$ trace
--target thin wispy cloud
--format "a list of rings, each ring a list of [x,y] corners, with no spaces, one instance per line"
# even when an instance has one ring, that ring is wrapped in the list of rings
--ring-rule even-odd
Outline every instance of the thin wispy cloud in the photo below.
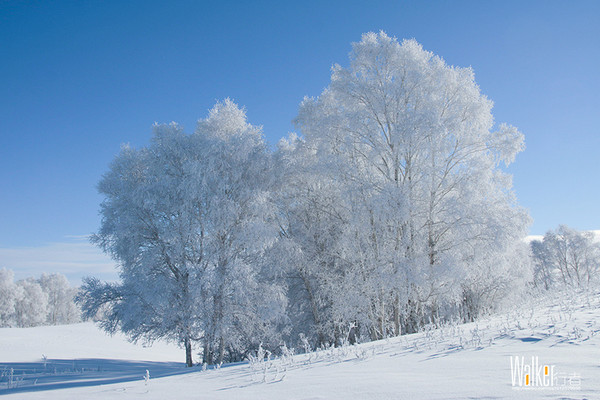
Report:
[[[89,242],[89,237],[84,235],[65,237],[64,242],[56,242],[34,247],[0,248],[0,268],[13,269],[16,279],[21,279],[32,276],[36,277],[43,273],[62,273],[74,284],[79,284],[83,276],[95,276],[105,280],[116,280],[118,276],[116,270],[115,262],[98,248]]]

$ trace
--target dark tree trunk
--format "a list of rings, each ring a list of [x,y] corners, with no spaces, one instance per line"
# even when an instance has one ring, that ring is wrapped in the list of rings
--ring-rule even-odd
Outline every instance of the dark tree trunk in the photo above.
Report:
[[[219,340],[219,351],[218,364],[219,364],[223,363],[224,359],[225,348],[224,341],[223,337],[220,337]]]
[[[400,310],[400,304],[399,300],[398,295],[396,295],[395,300],[393,307],[394,330],[394,335],[396,336],[400,336],[401,332]]]
[[[211,365],[212,363],[212,358],[210,342],[210,338],[206,336],[205,341],[203,355],[203,364]]]
[[[186,367],[191,367],[193,366],[192,355],[192,351],[191,342],[190,338],[185,338],[184,343],[185,350],[186,354]]]

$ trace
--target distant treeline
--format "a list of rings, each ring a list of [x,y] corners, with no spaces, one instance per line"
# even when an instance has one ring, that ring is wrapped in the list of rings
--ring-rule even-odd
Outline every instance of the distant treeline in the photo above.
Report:
[[[42,274],[38,280],[32,277],[14,282],[14,274],[12,270],[3,268],[0,272],[0,327],[29,327],[41,325],[55,325],[81,322],[80,311],[74,301],[74,297],[78,289],[71,286],[65,276],[61,274]]]

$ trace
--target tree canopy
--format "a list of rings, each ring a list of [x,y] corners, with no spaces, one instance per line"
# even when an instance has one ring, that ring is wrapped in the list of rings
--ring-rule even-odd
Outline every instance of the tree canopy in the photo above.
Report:
[[[494,125],[491,101],[481,94],[471,69],[450,66],[412,40],[398,41],[382,32],[365,34],[352,48],[349,67],[333,65],[330,84],[317,98],[304,98],[295,121],[299,133],[282,140],[275,151],[269,150],[258,127],[248,124],[245,111],[229,100],[219,102],[189,135],[178,124],[155,125],[151,145],[137,150],[125,145],[98,186],[104,200],[101,206],[102,224],[93,240],[119,262],[121,283],[111,284],[88,279],[79,298],[88,317],[104,309],[102,324],[109,332],[120,328],[135,340],[165,338],[180,342],[186,350],[186,364],[192,365],[192,342],[201,342],[204,363],[243,359],[249,352],[262,346],[274,350],[282,343],[340,344],[346,341],[378,339],[419,330],[427,324],[457,318],[468,321],[497,306],[508,293],[522,289],[532,276],[524,238],[529,221],[528,213],[517,204],[508,174],[503,170],[524,147],[523,135],[509,124]]]

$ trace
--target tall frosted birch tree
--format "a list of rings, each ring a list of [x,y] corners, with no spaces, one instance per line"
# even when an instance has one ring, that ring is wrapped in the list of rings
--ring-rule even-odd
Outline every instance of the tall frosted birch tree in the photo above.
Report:
[[[337,165],[336,181],[344,183],[353,208],[353,218],[347,244],[348,253],[355,256],[344,276],[353,276],[353,286],[360,287],[361,275],[365,285],[373,286],[373,273],[378,276],[370,307],[375,316],[372,338],[413,331],[426,319],[435,322],[442,299],[454,299],[467,308],[472,306],[472,298],[489,289],[489,283],[501,281],[509,285],[511,262],[496,264],[497,259],[519,254],[514,245],[525,235],[529,219],[526,212],[517,205],[511,189],[511,178],[500,167],[511,163],[524,146],[523,135],[515,128],[506,124],[494,125],[491,101],[481,94],[471,69],[448,66],[442,59],[425,50],[414,39],[401,42],[382,33],[366,33],[360,42],[353,44],[349,68],[333,65],[330,85],[316,98],[304,98],[296,122],[307,144],[324,163]],[[363,275],[356,270],[359,266],[368,273]],[[469,308],[471,317],[477,310]]]

